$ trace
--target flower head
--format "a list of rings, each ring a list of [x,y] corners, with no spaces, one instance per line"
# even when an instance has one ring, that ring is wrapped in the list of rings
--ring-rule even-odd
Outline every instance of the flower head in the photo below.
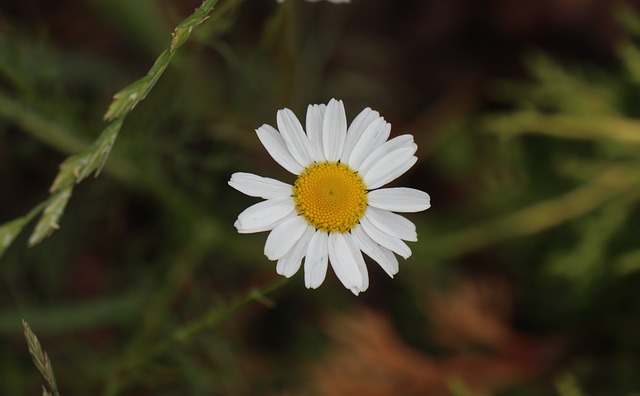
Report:
[[[430,198],[427,193],[409,188],[380,188],[403,174],[415,164],[417,147],[411,135],[401,135],[389,140],[391,127],[378,112],[365,108],[348,127],[343,102],[333,99],[327,104],[309,105],[306,116],[306,133],[294,113],[287,108],[277,111],[277,129],[265,124],[256,130],[259,139],[276,162],[297,177],[293,185],[248,173],[233,173],[228,185],[247,195],[266,199],[242,211],[234,225],[239,233],[270,231],[264,251],[268,259],[277,261],[276,272],[289,278],[299,270],[304,259],[305,286],[316,289],[324,281],[329,263],[341,282],[356,295],[368,288],[369,278],[362,252],[378,263],[390,277],[398,272],[398,262],[394,253],[406,259],[411,255],[411,251],[404,241],[418,241],[414,223],[393,212],[418,212],[430,208]]]

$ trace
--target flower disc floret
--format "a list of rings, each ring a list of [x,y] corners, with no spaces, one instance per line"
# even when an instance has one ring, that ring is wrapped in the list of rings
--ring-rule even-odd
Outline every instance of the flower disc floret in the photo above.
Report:
[[[361,176],[347,165],[339,162],[314,162],[299,175],[293,187],[293,196],[297,212],[305,218],[309,224],[321,231],[342,233],[349,232],[355,226],[365,213],[367,206],[367,188]]]

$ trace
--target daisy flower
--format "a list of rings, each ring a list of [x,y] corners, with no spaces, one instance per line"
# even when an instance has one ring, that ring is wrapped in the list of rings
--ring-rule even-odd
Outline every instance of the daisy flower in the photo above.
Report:
[[[297,177],[293,185],[276,180],[248,173],[234,173],[229,182],[230,186],[247,195],[266,199],[242,211],[234,225],[240,234],[270,231],[263,250],[269,260],[277,261],[276,273],[290,278],[301,268],[303,258],[305,284],[307,288],[317,288],[324,281],[329,263],[343,285],[357,295],[368,288],[369,278],[362,252],[378,263],[391,278],[398,272],[398,261],[394,253],[406,259],[412,254],[405,241],[417,241],[415,224],[393,212],[418,212],[430,208],[430,197],[426,192],[404,187],[380,188],[403,174],[415,164],[417,147],[411,135],[401,135],[389,140],[391,127],[377,111],[365,108],[348,127],[343,102],[333,99],[326,105],[308,105],[306,117],[306,132],[293,112],[287,108],[277,111],[277,130],[266,123],[256,130],[259,139],[274,160]]]

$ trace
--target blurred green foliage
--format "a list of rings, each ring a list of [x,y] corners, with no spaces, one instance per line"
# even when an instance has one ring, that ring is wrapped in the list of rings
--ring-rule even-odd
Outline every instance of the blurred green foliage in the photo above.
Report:
[[[425,356],[487,356],[500,348],[485,341],[453,347],[437,341],[438,316],[424,306],[436,291],[452,289],[463,279],[506,278],[511,313],[501,325],[529,340],[510,349],[510,367],[525,362],[529,373],[480,387],[464,370],[447,372],[439,391],[421,394],[592,395],[640,392],[640,239],[636,227],[640,219],[640,110],[640,19],[628,6],[617,10],[623,33],[611,40],[611,59],[585,59],[547,55],[523,45],[515,52],[526,71],[505,78],[472,70],[449,77],[450,67],[435,58],[448,52],[414,37],[422,24],[419,1],[402,6],[376,1],[337,6],[323,3],[222,0],[206,21],[189,31],[190,36],[170,58],[162,75],[124,120],[101,175],[76,185],[63,213],[51,222],[61,228],[30,249],[27,243],[62,163],[72,166],[69,177],[87,176],[101,164],[83,173],[72,162],[110,127],[103,120],[114,93],[145,76],[160,53],[172,45],[171,33],[200,3],[95,0],[35,10],[12,2],[0,7],[0,220],[9,238],[0,241],[0,306],[0,394],[36,394],[42,385],[22,336],[21,317],[29,322],[51,360],[61,394],[198,394],[231,395],[326,393],[314,374],[336,343],[326,325],[338,314],[353,315],[364,306],[384,314],[406,346]],[[237,235],[232,225],[238,213],[255,201],[231,190],[226,183],[232,172],[241,170],[290,181],[290,176],[270,160],[252,131],[263,123],[275,124],[275,110],[287,106],[302,117],[307,104],[326,102],[333,97],[345,99],[349,120],[366,105],[378,110],[393,124],[394,132],[415,134],[420,162],[399,182],[431,193],[433,208],[409,217],[418,226],[419,242],[411,246],[414,252],[393,281],[371,264],[371,288],[357,300],[330,275],[318,291],[305,290],[300,273],[282,287],[271,263],[262,254],[265,235]],[[275,283],[278,291],[267,297],[255,289]],[[455,58],[465,49],[445,40]],[[110,112],[108,120],[127,113]],[[437,89],[444,75],[449,84]]]

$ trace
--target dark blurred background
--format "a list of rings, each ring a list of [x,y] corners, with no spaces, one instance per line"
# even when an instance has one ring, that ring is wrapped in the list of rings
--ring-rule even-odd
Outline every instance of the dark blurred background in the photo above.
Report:
[[[34,222],[29,223],[0,260],[0,394],[38,394],[43,382],[29,355],[19,319],[27,320],[49,354],[62,395],[561,395],[640,395],[640,204],[640,22],[634,2],[595,0],[438,0],[406,1],[354,0],[349,5],[295,0],[221,0],[209,19],[196,29],[149,94],[127,117],[102,174],[76,186],[57,231],[37,246],[26,247]],[[305,290],[302,271],[266,299],[229,313],[224,309],[252,289],[279,278],[262,252],[266,234],[238,235],[232,225],[238,213],[256,201],[231,189],[226,184],[232,172],[245,171],[292,182],[292,177],[271,160],[253,132],[264,123],[275,125],[276,110],[288,106],[303,120],[308,103],[325,103],[332,98],[344,99],[349,121],[365,106],[379,111],[393,126],[392,134],[413,133],[419,147],[417,165],[395,183],[430,192],[433,208],[407,217],[417,225],[419,241],[393,281],[370,261],[370,289],[356,298],[330,273],[319,290]],[[114,93],[144,75],[170,41],[173,28],[201,4],[196,1],[155,0],[3,1],[0,5],[0,224],[21,217],[45,199],[62,160],[92,144],[106,124],[102,119]],[[156,355],[148,354],[177,330],[219,308],[220,320]]]

